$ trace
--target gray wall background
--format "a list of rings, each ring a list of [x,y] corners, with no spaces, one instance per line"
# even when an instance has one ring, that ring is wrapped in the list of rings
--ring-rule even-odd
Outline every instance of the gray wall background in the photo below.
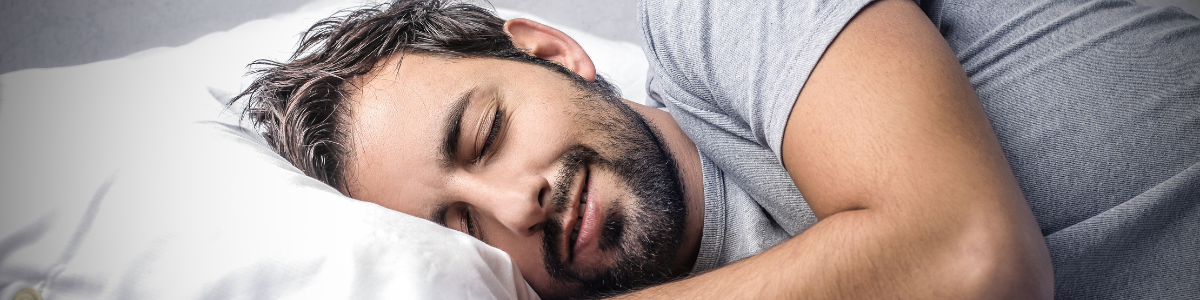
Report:
[[[169,0],[0,0],[0,74],[23,69],[68,66],[122,57],[135,52],[155,47],[183,45],[210,32],[228,30],[249,21],[295,10],[312,0],[201,0],[191,1]],[[497,7],[516,9],[532,13],[553,22],[585,30],[606,38],[640,43],[640,35],[636,20],[636,0],[490,0]]]
[[[230,0],[0,0],[0,74],[22,69],[68,66],[122,57],[138,51],[155,47],[183,45],[207,33],[231,29],[244,22],[295,10],[311,0],[262,0],[254,1]],[[636,0],[490,0],[495,6],[527,11],[555,23],[580,29],[608,38],[640,44],[640,32],[636,19]],[[1145,4],[1178,6],[1195,15],[1200,15],[1200,0],[1137,0]]]

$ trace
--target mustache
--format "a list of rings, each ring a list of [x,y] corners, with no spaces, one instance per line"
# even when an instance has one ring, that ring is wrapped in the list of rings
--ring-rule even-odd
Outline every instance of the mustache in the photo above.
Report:
[[[570,200],[569,192],[571,191],[573,179],[583,167],[594,162],[604,161],[596,151],[586,146],[575,146],[567,151],[563,156],[561,170],[555,181],[554,190],[552,197],[552,204],[555,211],[560,213],[566,211],[566,206]]]

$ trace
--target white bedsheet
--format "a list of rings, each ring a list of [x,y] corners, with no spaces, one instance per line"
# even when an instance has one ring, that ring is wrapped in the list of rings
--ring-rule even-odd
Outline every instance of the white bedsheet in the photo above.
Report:
[[[182,47],[150,49],[125,58],[72,67],[18,71],[0,76],[0,298],[8,299],[21,288],[32,287],[48,299],[377,299],[527,299],[536,298],[506,254],[461,233],[375,205],[343,197],[330,187],[305,176],[273,152],[257,134],[243,126],[238,112],[222,105],[251,79],[242,76],[248,63],[259,58],[286,59],[302,30],[339,8],[360,4],[356,1],[324,1],[307,6],[296,12],[250,22],[229,31],[210,34]],[[577,30],[562,27],[592,54],[600,73],[608,76],[631,100],[644,101],[645,60],[637,45],[601,39]],[[501,17],[531,17],[520,12],[500,10]]]

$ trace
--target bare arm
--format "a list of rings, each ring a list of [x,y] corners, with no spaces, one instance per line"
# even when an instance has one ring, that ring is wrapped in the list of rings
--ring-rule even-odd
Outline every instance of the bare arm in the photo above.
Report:
[[[945,41],[918,8],[909,0],[884,0],[867,6],[846,26],[821,58],[795,103],[783,137],[783,163],[820,221],[802,234],[759,255],[702,275],[635,293],[630,297],[698,298],[836,298],[859,299],[892,298],[929,299],[1013,298],[1017,299],[1052,298],[1053,286],[1049,255],[1035,221],[1007,163],[972,86]]]

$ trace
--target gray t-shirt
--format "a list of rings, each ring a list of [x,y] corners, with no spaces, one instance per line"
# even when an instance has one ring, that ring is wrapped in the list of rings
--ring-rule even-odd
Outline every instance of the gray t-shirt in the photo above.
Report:
[[[1177,9],[1144,7],[1122,0],[923,0],[918,3],[951,46],[974,86],[1017,179],[1047,240],[1054,266],[1057,298],[1173,298],[1200,294],[1200,190],[1200,20]],[[703,272],[758,253],[807,229],[816,220],[779,160],[783,129],[793,102],[822,53],[839,31],[869,0],[835,1],[793,1],[643,0],[640,15],[650,69],[648,79],[649,100],[665,106],[699,147],[703,166],[706,203],[704,232],[695,271]]]
[[[797,93],[826,47],[850,18],[870,0],[834,1],[814,3],[779,1],[660,1],[643,1],[641,18],[650,68],[648,79],[648,101],[664,104],[698,146],[703,166],[706,204],[704,226],[700,252],[694,270],[700,273],[761,252],[807,229],[817,220],[779,160],[784,127]]]

